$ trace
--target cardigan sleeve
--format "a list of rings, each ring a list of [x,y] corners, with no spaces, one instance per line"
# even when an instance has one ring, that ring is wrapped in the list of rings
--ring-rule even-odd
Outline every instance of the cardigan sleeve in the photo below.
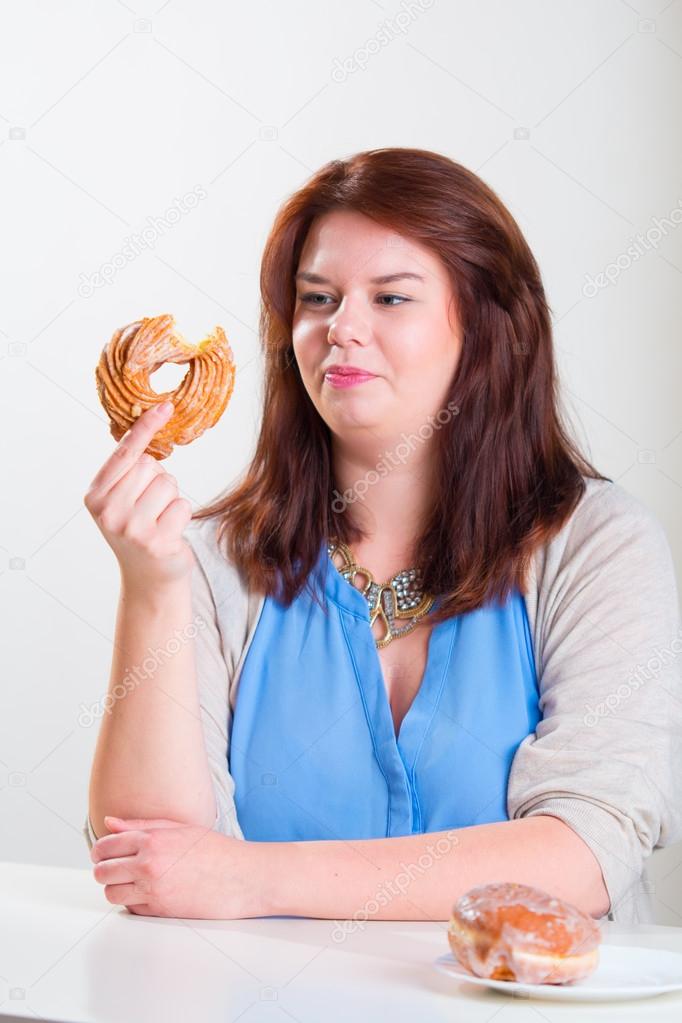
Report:
[[[645,861],[655,847],[668,845],[682,838],[682,691],[679,666],[682,643],[677,590],[671,553],[661,524],[642,504],[615,483],[593,490],[574,513],[543,562],[537,602],[536,634],[541,720],[518,747],[512,763],[508,787],[509,819],[545,813],[561,818],[583,838],[598,860],[610,900],[609,914],[618,912],[636,895]]]
[[[216,606],[208,580],[193,544],[195,562],[192,573],[192,607],[194,616],[199,615],[203,625],[197,632],[194,642],[196,674],[204,740],[216,803],[216,818],[212,829],[226,835],[239,838],[244,837],[238,822],[234,798],[235,786],[228,767],[229,734],[231,714],[229,697],[230,679],[234,666],[228,663],[219,626]]]

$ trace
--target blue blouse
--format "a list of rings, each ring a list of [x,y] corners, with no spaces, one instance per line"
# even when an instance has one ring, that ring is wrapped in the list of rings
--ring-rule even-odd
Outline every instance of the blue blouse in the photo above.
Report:
[[[504,603],[494,603],[436,624],[430,635],[423,681],[396,734],[365,597],[333,564],[325,543],[307,583],[315,588],[328,614],[305,588],[287,609],[275,596],[267,596],[239,679],[229,745],[229,768],[234,780],[237,815],[246,840],[262,841],[377,838],[436,831],[507,819],[506,803],[507,783],[514,752],[541,717],[531,638],[522,594],[514,590]]]

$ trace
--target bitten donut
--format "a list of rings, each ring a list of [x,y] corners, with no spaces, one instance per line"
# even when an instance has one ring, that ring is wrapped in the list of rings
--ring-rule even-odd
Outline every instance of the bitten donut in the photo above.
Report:
[[[477,976],[535,984],[563,984],[581,979],[592,973],[598,964],[601,932],[595,920],[571,904],[553,897],[541,889],[514,882],[499,882],[472,888],[457,901],[453,908],[448,933],[448,940],[453,954],[464,967]]]
[[[176,408],[169,420],[159,430],[146,450],[157,459],[167,458],[176,444],[187,444],[215,425],[223,413],[232,394],[236,372],[232,351],[222,328],[218,327],[196,346],[188,344],[174,328],[174,317],[168,313],[131,323],[117,330],[103,349],[95,373],[98,395],[110,421],[110,431],[115,440],[120,440],[139,416],[150,407],[170,399]],[[150,375],[167,362],[189,365],[187,373],[176,390],[158,394],[150,387]]]

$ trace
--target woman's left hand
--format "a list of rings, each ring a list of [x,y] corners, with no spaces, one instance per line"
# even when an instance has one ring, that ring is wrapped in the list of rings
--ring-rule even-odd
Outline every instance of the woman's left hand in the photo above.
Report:
[[[110,903],[126,906],[131,913],[152,916],[203,919],[236,919],[268,915],[264,900],[263,884],[266,874],[260,870],[264,852],[254,843],[226,836],[204,827],[190,826],[168,819],[125,819],[106,817],[106,824],[111,833],[96,840],[91,850],[95,880],[104,885],[104,895]]]

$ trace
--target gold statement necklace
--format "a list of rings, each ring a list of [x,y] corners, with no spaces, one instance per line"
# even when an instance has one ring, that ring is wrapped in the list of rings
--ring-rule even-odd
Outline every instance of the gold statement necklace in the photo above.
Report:
[[[333,536],[327,547],[328,553],[334,565],[343,577],[364,595],[370,609],[370,627],[380,617],[385,631],[381,638],[374,637],[377,650],[387,646],[390,642],[411,632],[422,618],[426,616],[434,603],[434,598],[424,593],[421,588],[421,574],[418,569],[403,570],[384,583],[377,583],[369,570],[357,564],[349,547]],[[362,589],[354,584],[357,574],[367,580]],[[333,560],[336,553],[341,556],[343,563],[340,567]]]

